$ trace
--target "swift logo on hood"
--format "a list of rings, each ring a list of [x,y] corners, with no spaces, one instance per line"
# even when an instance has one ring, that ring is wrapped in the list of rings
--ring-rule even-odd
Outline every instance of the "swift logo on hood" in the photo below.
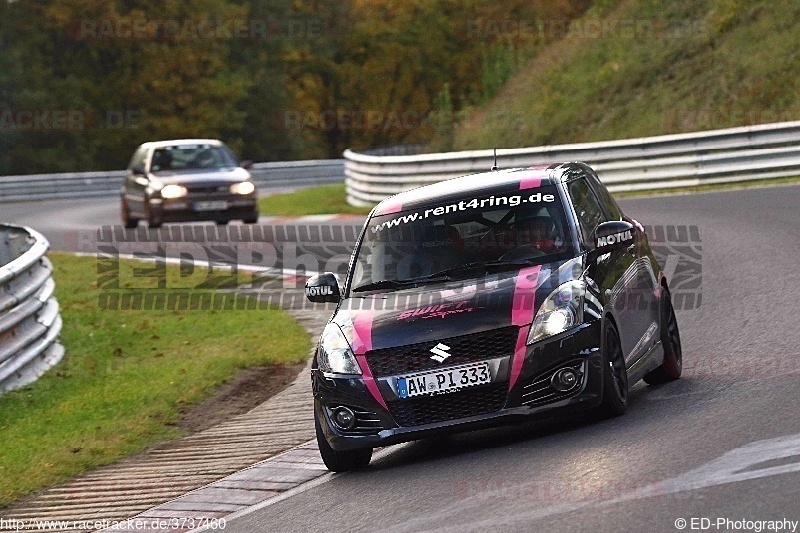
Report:
[[[451,349],[450,347],[442,343],[439,343],[429,351],[435,354],[430,358],[440,363],[444,362],[451,354],[446,351]]]

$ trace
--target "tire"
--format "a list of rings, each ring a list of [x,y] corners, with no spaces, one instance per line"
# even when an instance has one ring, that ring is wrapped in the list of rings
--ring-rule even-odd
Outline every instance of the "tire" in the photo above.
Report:
[[[121,201],[121,217],[122,223],[124,227],[130,229],[138,227],[139,220],[130,216],[129,208],[126,201],[123,198]]]
[[[618,331],[614,324],[609,320],[604,320],[603,349],[603,397],[601,405],[597,409],[598,418],[606,418],[619,416],[625,413],[628,405],[628,377]]]
[[[661,340],[664,351],[664,359],[662,365],[644,376],[644,381],[650,385],[657,385],[678,379],[682,372],[682,351],[680,335],[674,310],[669,293],[664,289],[660,304],[661,312]]]
[[[328,443],[321,428],[320,423],[315,412],[315,424],[316,436],[320,454],[326,467],[333,472],[341,472],[355,470],[364,468],[369,464],[372,454],[372,449],[370,448],[355,450],[335,451]]]
[[[216,225],[220,226],[224,226],[228,224],[230,222],[227,220],[219,220],[215,221]]]
[[[258,223],[259,216],[257,211],[254,214],[248,217],[244,218],[243,219],[243,223],[248,224],[254,224]]]

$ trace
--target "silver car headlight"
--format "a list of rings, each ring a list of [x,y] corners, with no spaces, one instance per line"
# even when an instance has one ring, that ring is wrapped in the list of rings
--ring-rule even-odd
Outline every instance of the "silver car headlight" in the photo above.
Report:
[[[572,280],[561,285],[548,295],[536,314],[527,340],[529,344],[563,332],[583,322],[583,301],[585,294],[585,283],[578,280]]]
[[[362,374],[360,367],[353,353],[351,346],[339,326],[334,323],[328,323],[321,336],[317,352],[317,356],[318,366],[320,370],[327,373],[350,374]]]
[[[186,196],[187,192],[186,188],[180,185],[170,184],[163,187],[160,192],[162,198],[169,199],[178,198]]]
[[[244,181],[231,185],[230,188],[231,193],[241,195],[247,195],[252,193],[255,191],[255,187],[253,183],[248,181]]]

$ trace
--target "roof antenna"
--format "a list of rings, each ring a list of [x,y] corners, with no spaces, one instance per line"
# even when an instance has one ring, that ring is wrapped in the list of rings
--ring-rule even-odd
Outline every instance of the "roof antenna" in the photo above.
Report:
[[[492,167],[491,166],[491,171],[499,171],[499,168],[497,164],[497,150],[498,149],[494,148],[494,163]]]

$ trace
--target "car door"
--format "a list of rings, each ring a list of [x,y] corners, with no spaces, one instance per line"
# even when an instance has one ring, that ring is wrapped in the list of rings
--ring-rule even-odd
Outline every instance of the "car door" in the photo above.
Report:
[[[592,172],[587,172],[586,176],[589,184],[595,192],[603,210],[611,220],[625,220],[632,223],[635,229],[635,245],[630,252],[634,255],[636,277],[633,287],[633,292],[629,294],[627,305],[632,307],[643,336],[639,338],[633,350],[633,358],[635,359],[645,354],[650,347],[658,341],[659,337],[657,333],[660,322],[659,292],[659,286],[656,272],[659,266],[652,263],[652,257],[647,253],[649,247],[644,229],[637,221],[625,216],[607,189]]]
[[[634,349],[644,334],[647,327],[636,304],[636,287],[639,283],[637,270],[639,266],[636,261],[635,246],[597,256],[589,266],[587,274],[596,283],[603,298],[606,309],[610,309],[617,323],[622,347],[628,366],[640,355]],[[597,196],[584,175],[568,181],[567,189],[572,201],[581,235],[581,245],[587,253],[595,249],[594,234],[595,229],[600,223],[611,220],[610,215],[605,212]]]

